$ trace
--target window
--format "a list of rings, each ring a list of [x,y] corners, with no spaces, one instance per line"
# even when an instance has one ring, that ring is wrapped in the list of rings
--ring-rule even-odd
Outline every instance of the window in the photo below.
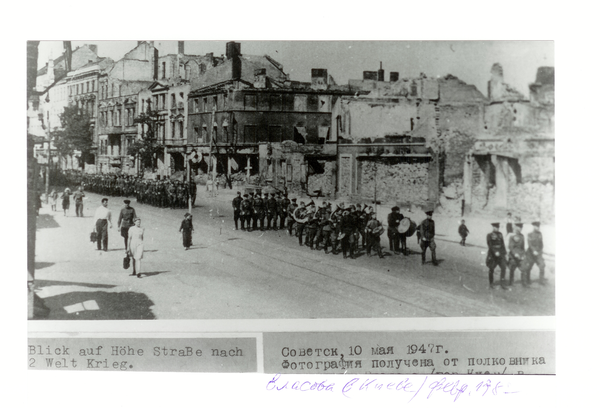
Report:
[[[122,86],[121,83],[118,87],[118,94],[119,92],[118,96],[122,96]]]
[[[156,95],[155,94],[152,98],[152,105],[155,109],[159,109],[158,100],[158,96]]]
[[[165,94],[161,94],[160,97],[160,108],[158,109],[163,109],[167,108],[165,106],[166,95]]]
[[[94,92],[95,90],[95,81],[94,79],[91,83],[91,91]]]
[[[166,62],[162,62],[162,77],[163,79],[166,78]]]
[[[171,109],[177,108],[176,107],[176,96],[173,92],[173,94],[171,94]]]
[[[282,126],[269,126],[268,133],[268,141],[274,143],[278,142],[282,142]]]
[[[214,96],[213,99],[213,108],[214,110],[218,110],[218,96]]]
[[[200,130],[198,126],[195,126],[194,129],[194,141],[198,142],[199,140],[200,134]]]
[[[203,125],[202,130],[202,138],[201,142],[203,143],[207,143],[208,141],[208,135],[207,126],[205,125]]]
[[[305,95],[296,95],[294,98],[294,111],[298,111],[302,112],[307,110],[307,96]]]
[[[179,122],[179,137],[183,139],[184,137],[184,129],[183,122]]]
[[[257,126],[251,125],[246,125],[244,128],[244,135],[243,142],[246,143],[256,143],[257,139]]]
[[[270,95],[270,110],[275,111],[281,111],[282,109],[282,95]]]
[[[257,95],[250,95],[246,94],[245,96],[244,94],[244,109],[247,110],[256,110],[257,99]]]
[[[194,112],[199,112],[199,99],[195,98],[197,99],[194,99]]]
[[[203,108],[204,112],[208,112],[208,100],[205,96],[205,98],[203,98]]]
[[[114,84],[115,83],[111,84],[111,92],[110,96],[113,97],[114,97],[115,93]]]

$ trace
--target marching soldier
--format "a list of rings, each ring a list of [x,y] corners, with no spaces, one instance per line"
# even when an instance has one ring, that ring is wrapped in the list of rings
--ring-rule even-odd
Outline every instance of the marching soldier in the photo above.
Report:
[[[124,202],[125,206],[121,210],[119,216],[117,225],[120,231],[121,235],[124,239],[125,246],[125,250],[127,253],[128,232],[130,227],[135,226],[134,220],[137,216],[134,208],[130,206],[131,201],[127,198]]]
[[[420,245],[422,250],[421,256],[422,260],[422,264],[425,264],[426,256],[426,251],[428,247],[431,252],[432,261],[433,265],[437,266],[438,265],[436,257],[436,246],[434,238],[435,236],[435,223],[432,218],[433,211],[426,211],[427,218],[421,222],[419,228],[421,235]]]
[[[254,207],[255,201],[255,196],[254,192],[250,192],[249,195],[249,200],[251,204],[251,208],[252,226],[250,230],[251,231],[253,231],[257,229],[257,219],[255,205]]]
[[[252,213],[252,205],[248,194],[244,194],[243,199],[241,203],[241,226],[242,230],[251,231]]]
[[[488,254],[486,260],[486,265],[489,271],[489,284],[490,289],[496,289],[493,285],[494,277],[494,271],[497,265],[499,266],[501,271],[501,287],[504,289],[508,289],[505,283],[506,261],[506,250],[502,233],[499,231],[500,225],[499,223],[492,223],[493,231],[487,235]]]
[[[298,207],[297,200],[296,198],[292,198],[290,204],[289,203],[287,212],[289,216],[287,228],[288,228],[288,235],[292,236],[292,231],[293,227],[296,222],[294,216],[295,211]]]
[[[241,204],[243,200],[241,196],[241,194],[238,190],[236,197],[232,200],[232,205],[234,212],[234,222],[235,226],[234,230],[238,230],[238,220],[240,219],[241,213]],[[242,219],[242,229],[244,229],[244,222]]]
[[[266,200],[267,227],[267,231],[271,229],[277,230],[277,211],[278,213],[277,207],[278,207],[276,198],[275,197],[275,193],[270,193],[271,197]],[[265,194],[266,199],[267,194]]]
[[[287,194],[285,192],[282,199],[278,202],[279,206],[278,213],[279,211],[279,229],[283,230],[286,226],[286,219],[288,216],[288,209],[291,202],[288,198]]]
[[[306,223],[307,213],[307,209],[304,202],[302,200],[299,207],[295,209],[293,214],[296,222],[296,235],[298,238],[299,245],[302,246],[303,244],[302,239],[303,241],[303,234]]]
[[[375,249],[380,258],[383,258],[383,254],[382,249],[380,243],[380,237],[384,230],[382,224],[377,219],[375,214],[371,214],[370,219],[366,226],[367,241],[366,242],[366,250],[367,256],[371,257],[371,250]]]
[[[323,243],[323,247],[326,254],[328,253],[328,247],[332,246],[331,239],[331,235],[334,230],[333,226],[333,222],[331,218],[331,212],[329,207],[327,207],[322,216],[320,222],[321,236],[319,242],[317,242],[317,249],[320,249],[319,246],[322,241]]]
[[[508,285],[511,286],[514,280],[514,272],[517,267],[521,272],[521,281],[523,286],[527,288],[526,276],[527,266],[525,258],[525,238],[521,232],[522,231],[523,223],[514,223],[514,233],[510,236],[508,245],[509,255],[508,263],[509,271],[509,281]]]
[[[390,250],[397,254],[399,250],[399,234],[398,227],[403,217],[400,213],[400,209],[397,205],[391,208],[392,212],[388,216],[387,220],[388,228],[387,232],[389,243]]]
[[[545,262],[543,256],[543,237],[540,228],[540,222],[532,222],[534,229],[527,237],[528,245],[527,254],[526,252],[528,266],[527,277],[527,283],[530,284],[530,274],[534,264],[537,264],[539,271],[539,282],[542,286],[546,284],[545,275]]]
[[[305,245],[309,246],[311,250],[314,250],[314,243],[320,221],[319,213],[316,211],[314,203],[311,203],[308,208],[308,219],[306,223],[307,233]]]
[[[342,215],[340,222],[341,238],[341,243],[343,255],[343,258],[346,259],[348,255],[348,251],[350,254],[350,258],[354,260],[354,232],[356,228],[355,217],[354,218],[349,210],[345,210]],[[352,209],[352,206],[349,208]]]
[[[265,208],[265,203],[262,197],[262,193],[258,192],[254,201],[254,203],[255,219],[260,226],[260,231],[264,231]]]

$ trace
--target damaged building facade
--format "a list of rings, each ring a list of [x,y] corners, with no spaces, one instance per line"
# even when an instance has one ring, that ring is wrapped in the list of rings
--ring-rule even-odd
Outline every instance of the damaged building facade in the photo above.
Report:
[[[400,78],[397,72],[390,72],[389,81],[384,81],[384,71],[381,67],[378,71],[364,71],[362,80],[351,80],[348,85],[359,93],[351,97],[340,98],[332,109],[332,120],[335,124],[332,138],[338,142],[338,196],[352,200],[372,202],[379,201],[405,206],[434,207],[438,205],[443,185],[461,176],[464,157],[476,135],[473,128],[483,123],[483,112],[486,99],[475,87],[449,75],[444,78],[428,78],[423,74],[417,78]],[[459,166],[460,172],[452,171]]]
[[[488,88],[489,104],[486,108],[484,129],[467,155],[464,166],[464,195],[466,211],[502,214],[510,211],[523,217],[549,221],[554,219],[554,162],[555,158],[554,141],[554,67],[539,67],[535,81],[529,85],[529,98],[527,99],[503,82],[502,67],[497,64],[492,69],[492,74]]]
[[[291,81],[281,65],[268,56],[249,56],[242,54],[238,43],[228,43],[226,59],[220,68],[220,82],[194,89],[189,95],[188,155],[192,158],[194,171],[211,172],[226,174],[233,179],[297,193],[313,193],[319,189],[325,196],[334,197],[336,189],[336,144],[331,135],[331,109],[337,98],[354,94],[348,88],[335,85],[325,69],[312,69],[310,83]]]

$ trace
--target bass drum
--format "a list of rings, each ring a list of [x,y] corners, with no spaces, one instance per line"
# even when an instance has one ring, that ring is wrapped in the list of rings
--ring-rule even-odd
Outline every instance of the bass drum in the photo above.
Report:
[[[404,217],[400,222],[398,229],[399,233],[404,234],[408,237],[413,236],[416,231],[417,227],[416,223],[409,218]]]

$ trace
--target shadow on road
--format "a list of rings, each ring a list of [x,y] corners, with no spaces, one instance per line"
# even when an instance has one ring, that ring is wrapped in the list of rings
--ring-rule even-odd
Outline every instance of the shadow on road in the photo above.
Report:
[[[35,267],[34,265],[35,270],[39,270],[54,265],[54,263],[52,262],[35,262]]]
[[[96,292],[73,292],[46,298],[43,301],[44,305],[48,312],[45,316],[35,316],[32,320],[151,320],[157,318],[150,309],[154,304],[145,294],[134,292],[121,292],[113,293],[98,291]],[[80,310],[75,312],[69,313],[64,307],[69,307]],[[97,311],[95,308],[88,309],[90,304],[97,305]],[[80,308],[73,307],[82,305]]]
[[[35,285],[37,289],[40,289],[47,286],[65,286],[70,285],[83,287],[98,288],[106,288],[108,289],[113,288],[117,285],[102,284],[90,283],[74,282],[66,281],[44,280],[39,280],[35,279]]]
[[[36,226],[38,229],[49,228],[58,228],[59,224],[55,221],[54,216],[49,214],[40,214],[37,218]]]
[[[158,271],[156,272],[142,272],[141,274],[143,278],[145,277],[149,277],[165,273],[168,273],[172,271]]]

